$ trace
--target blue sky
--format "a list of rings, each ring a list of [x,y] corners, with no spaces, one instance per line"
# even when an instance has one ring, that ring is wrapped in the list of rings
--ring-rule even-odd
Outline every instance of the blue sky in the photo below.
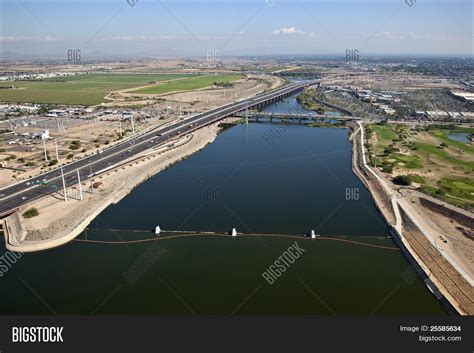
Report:
[[[307,1],[291,0],[204,1],[190,0],[127,0],[112,0],[90,1],[83,0],[61,1],[21,0],[1,0],[0,53],[12,53],[62,56],[69,48],[81,49],[84,57],[97,53],[118,56],[206,56],[207,50],[219,50],[222,55],[305,54],[344,54],[347,49],[359,49],[361,56],[375,54],[458,55],[472,55],[473,42],[472,27],[473,8],[471,0],[364,0]]]

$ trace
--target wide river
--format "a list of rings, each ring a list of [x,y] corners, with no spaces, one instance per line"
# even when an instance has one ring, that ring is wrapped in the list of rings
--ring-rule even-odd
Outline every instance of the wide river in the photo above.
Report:
[[[119,241],[155,238],[151,230],[158,225],[165,230],[180,231],[182,236],[196,231],[229,232],[233,227],[243,234],[272,233],[292,235],[300,238],[238,237],[205,235],[129,244],[111,244],[72,242],[62,247],[41,253],[25,254],[0,279],[0,312],[24,314],[118,314],[324,314],[444,314],[442,307],[413,272],[389,236],[388,230],[366,190],[351,170],[351,146],[346,128],[318,128],[295,124],[291,125],[273,124],[261,122],[235,126],[222,131],[216,140],[201,151],[144,182],[119,203],[106,209],[80,237],[81,239]],[[304,252],[270,285],[261,275],[295,242]],[[294,111],[295,98],[266,108],[276,112]],[[313,229],[318,233],[336,240],[309,239],[302,237]],[[357,243],[342,242],[336,239],[350,240]]]

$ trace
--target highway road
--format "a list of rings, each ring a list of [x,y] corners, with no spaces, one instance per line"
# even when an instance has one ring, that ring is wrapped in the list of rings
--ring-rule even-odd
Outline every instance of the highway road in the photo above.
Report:
[[[186,134],[230,116],[238,112],[253,108],[260,104],[264,104],[274,98],[292,94],[308,86],[319,83],[316,81],[306,81],[293,83],[269,92],[260,94],[252,98],[228,104],[175,122],[167,126],[160,126],[130,138],[119,144],[109,147],[94,155],[70,163],[62,167],[64,175],[66,186],[70,186],[78,183],[77,171],[79,170],[80,177],[83,181],[108,169],[144,151],[166,143],[171,139]],[[0,215],[7,213],[27,203],[62,189],[61,168],[57,168],[25,181],[19,182],[0,189]]]

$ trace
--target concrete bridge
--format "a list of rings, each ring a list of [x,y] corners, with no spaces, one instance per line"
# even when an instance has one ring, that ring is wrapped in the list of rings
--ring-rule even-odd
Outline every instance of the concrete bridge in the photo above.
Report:
[[[272,72],[272,74],[277,76],[284,77],[301,77],[308,78],[310,77],[315,79],[321,77],[321,73],[317,71],[305,70],[286,70],[282,71],[278,71]]]
[[[296,119],[294,120],[303,119],[312,119],[316,120],[321,119],[346,120],[360,120],[360,118],[353,116],[340,116],[332,115],[310,114],[304,113],[300,114],[294,113],[283,113],[261,112],[250,112],[246,113],[239,113],[235,115],[241,117],[254,117],[258,120],[259,117],[263,117],[273,119],[271,118],[286,119]]]

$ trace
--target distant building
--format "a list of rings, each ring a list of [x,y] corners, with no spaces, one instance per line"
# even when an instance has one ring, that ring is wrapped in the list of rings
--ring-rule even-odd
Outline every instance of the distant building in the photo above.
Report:
[[[456,120],[462,118],[462,116],[460,112],[447,112],[448,116],[453,119]]]
[[[370,94],[363,94],[359,95],[359,97],[362,101],[366,102],[371,103],[377,102],[377,98],[374,96]]]
[[[66,110],[54,109],[49,111],[48,111],[46,115],[48,117],[55,117],[64,116],[62,115],[66,114]]]
[[[463,112],[459,113],[461,114],[463,120],[468,121],[474,121],[474,112]]]
[[[385,114],[390,115],[394,115],[396,112],[396,110],[392,108],[388,107],[390,106],[384,105],[383,104],[378,107],[383,110]]]
[[[449,114],[447,112],[441,111],[427,111],[426,113],[430,119],[435,120],[441,120],[449,118]]]
[[[454,97],[470,102],[474,102],[474,93],[462,91],[455,91],[451,90],[450,92]]]

